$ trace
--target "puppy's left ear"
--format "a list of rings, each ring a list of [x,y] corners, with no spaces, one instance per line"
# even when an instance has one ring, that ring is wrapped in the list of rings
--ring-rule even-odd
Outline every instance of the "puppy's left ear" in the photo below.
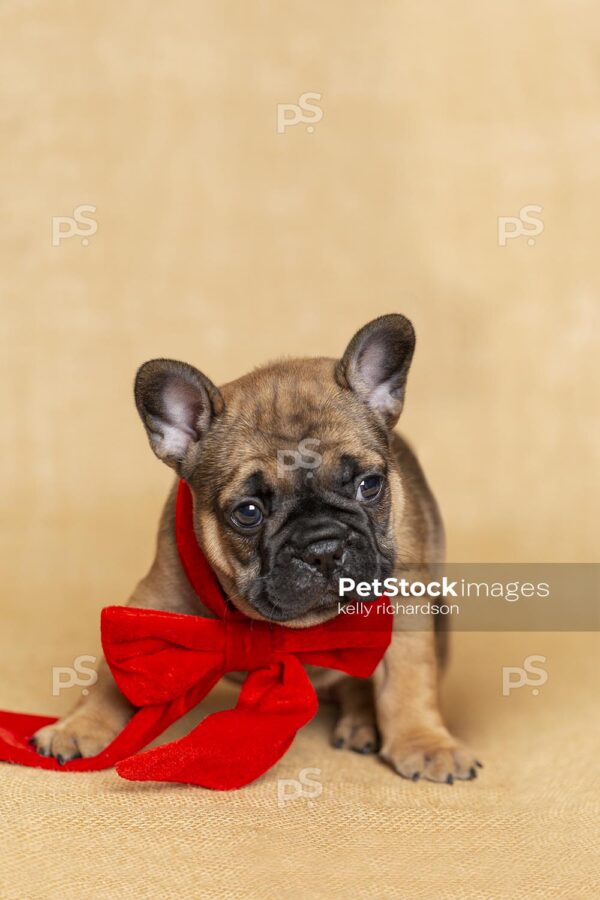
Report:
[[[401,314],[389,314],[373,320],[356,333],[336,367],[336,379],[341,386],[350,389],[383,420],[390,429],[396,424],[403,407],[407,377],[415,346],[415,333],[411,322]]]

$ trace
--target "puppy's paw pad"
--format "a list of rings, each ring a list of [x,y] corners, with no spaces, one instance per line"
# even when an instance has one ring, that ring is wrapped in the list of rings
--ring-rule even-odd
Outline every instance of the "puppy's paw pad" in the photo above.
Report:
[[[376,727],[372,724],[358,725],[353,731],[350,737],[349,744],[350,749],[357,753],[366,754],[375,753],[379,747],[379,740]]]
[[[332,742],[333,746],[339,749],[345,748],[361,754],[369,754],[377,751],[379,744],[379,739],[376,727],[373,722],[347,715],[340,718],[334,730]]]
[[[94,756],[101,752],[116,736],[118,731],[105,724],[96,722],[85,716],[73,715],[37,731],[29,741],[41,756],[53,756],[61,765],[74,759]]]
[[[381,755],[401,776],[416,781],[421,779],[451,785],[457,780],[469,781],[477,777],[477,769],[483,767],[467,748],[455,741],[450,736],[446,738],[432,735],[429,740],[425,736],[415,740],[408,738],[399,739],[388,744],[381,750]]]

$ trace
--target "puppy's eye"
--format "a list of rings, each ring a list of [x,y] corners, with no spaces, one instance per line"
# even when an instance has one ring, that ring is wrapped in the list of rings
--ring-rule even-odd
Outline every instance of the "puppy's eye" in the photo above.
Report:
[[[359,501],[364,502],[370,501],[376,499],[381,492],[383,485],[383,477],[378,475],[370,475],[362,479],[358,487],[356,496]]]
[[[256,528],[263,522],[263,512],[258,502],[251,501],[245,501],[237,506],[231,514],[231,518],[234,525],[243,530],[247,530]]]

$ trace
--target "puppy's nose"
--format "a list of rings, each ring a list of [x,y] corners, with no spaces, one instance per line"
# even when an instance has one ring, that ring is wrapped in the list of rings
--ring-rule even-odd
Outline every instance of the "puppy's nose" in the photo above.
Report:
[[[325,577],[329,577],[333,572],[338,561],[342,558],[343,552],[343,546],[342,541],[335,539],[313,542],[305,547],[299,554],[301,559],[321,573]]]

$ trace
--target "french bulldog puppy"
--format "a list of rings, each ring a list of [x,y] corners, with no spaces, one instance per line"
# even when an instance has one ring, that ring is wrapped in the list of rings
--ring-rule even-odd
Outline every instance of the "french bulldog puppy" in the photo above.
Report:
[[[197,369],[183,362],[160,359],[146,362],[137,373],[134,398],[154,453],[190,485],[194,499],[195,530],[201,547],[231,603],[249,617],[301,628],[324,622],[339,613],[339,578],[367,581],[418,571],[424,579],[444,558],[443,530],[437,507],[416,457],[394,429],[403,407],[406,383],[415,344],[414,328],[403,315],[385,315],[369,323],[354,336],[341,359],[296,359],[272,363],[219,388]],[[402,777],[448,783],[475,778],[478,761],[448,732],[439,709],[438,681],[444,653],[443,631],[430,616],[416,623],[397,615],[390,645],[372,680],[353,679],[333,671],[314,669],[310,674],[320,695],[338,702],[340,711],[333,737],[333,745],[364,753],[378,752]],[[102,662],[96,685],[62,721],[38,731],[33,740],[40,754],[54,756],[59,762],[99,753],[124,726],[133,711]],[[160,520],[155,561],[132,594],[128,605],[206,616],[181,567],[174,538],[175,481]]]

